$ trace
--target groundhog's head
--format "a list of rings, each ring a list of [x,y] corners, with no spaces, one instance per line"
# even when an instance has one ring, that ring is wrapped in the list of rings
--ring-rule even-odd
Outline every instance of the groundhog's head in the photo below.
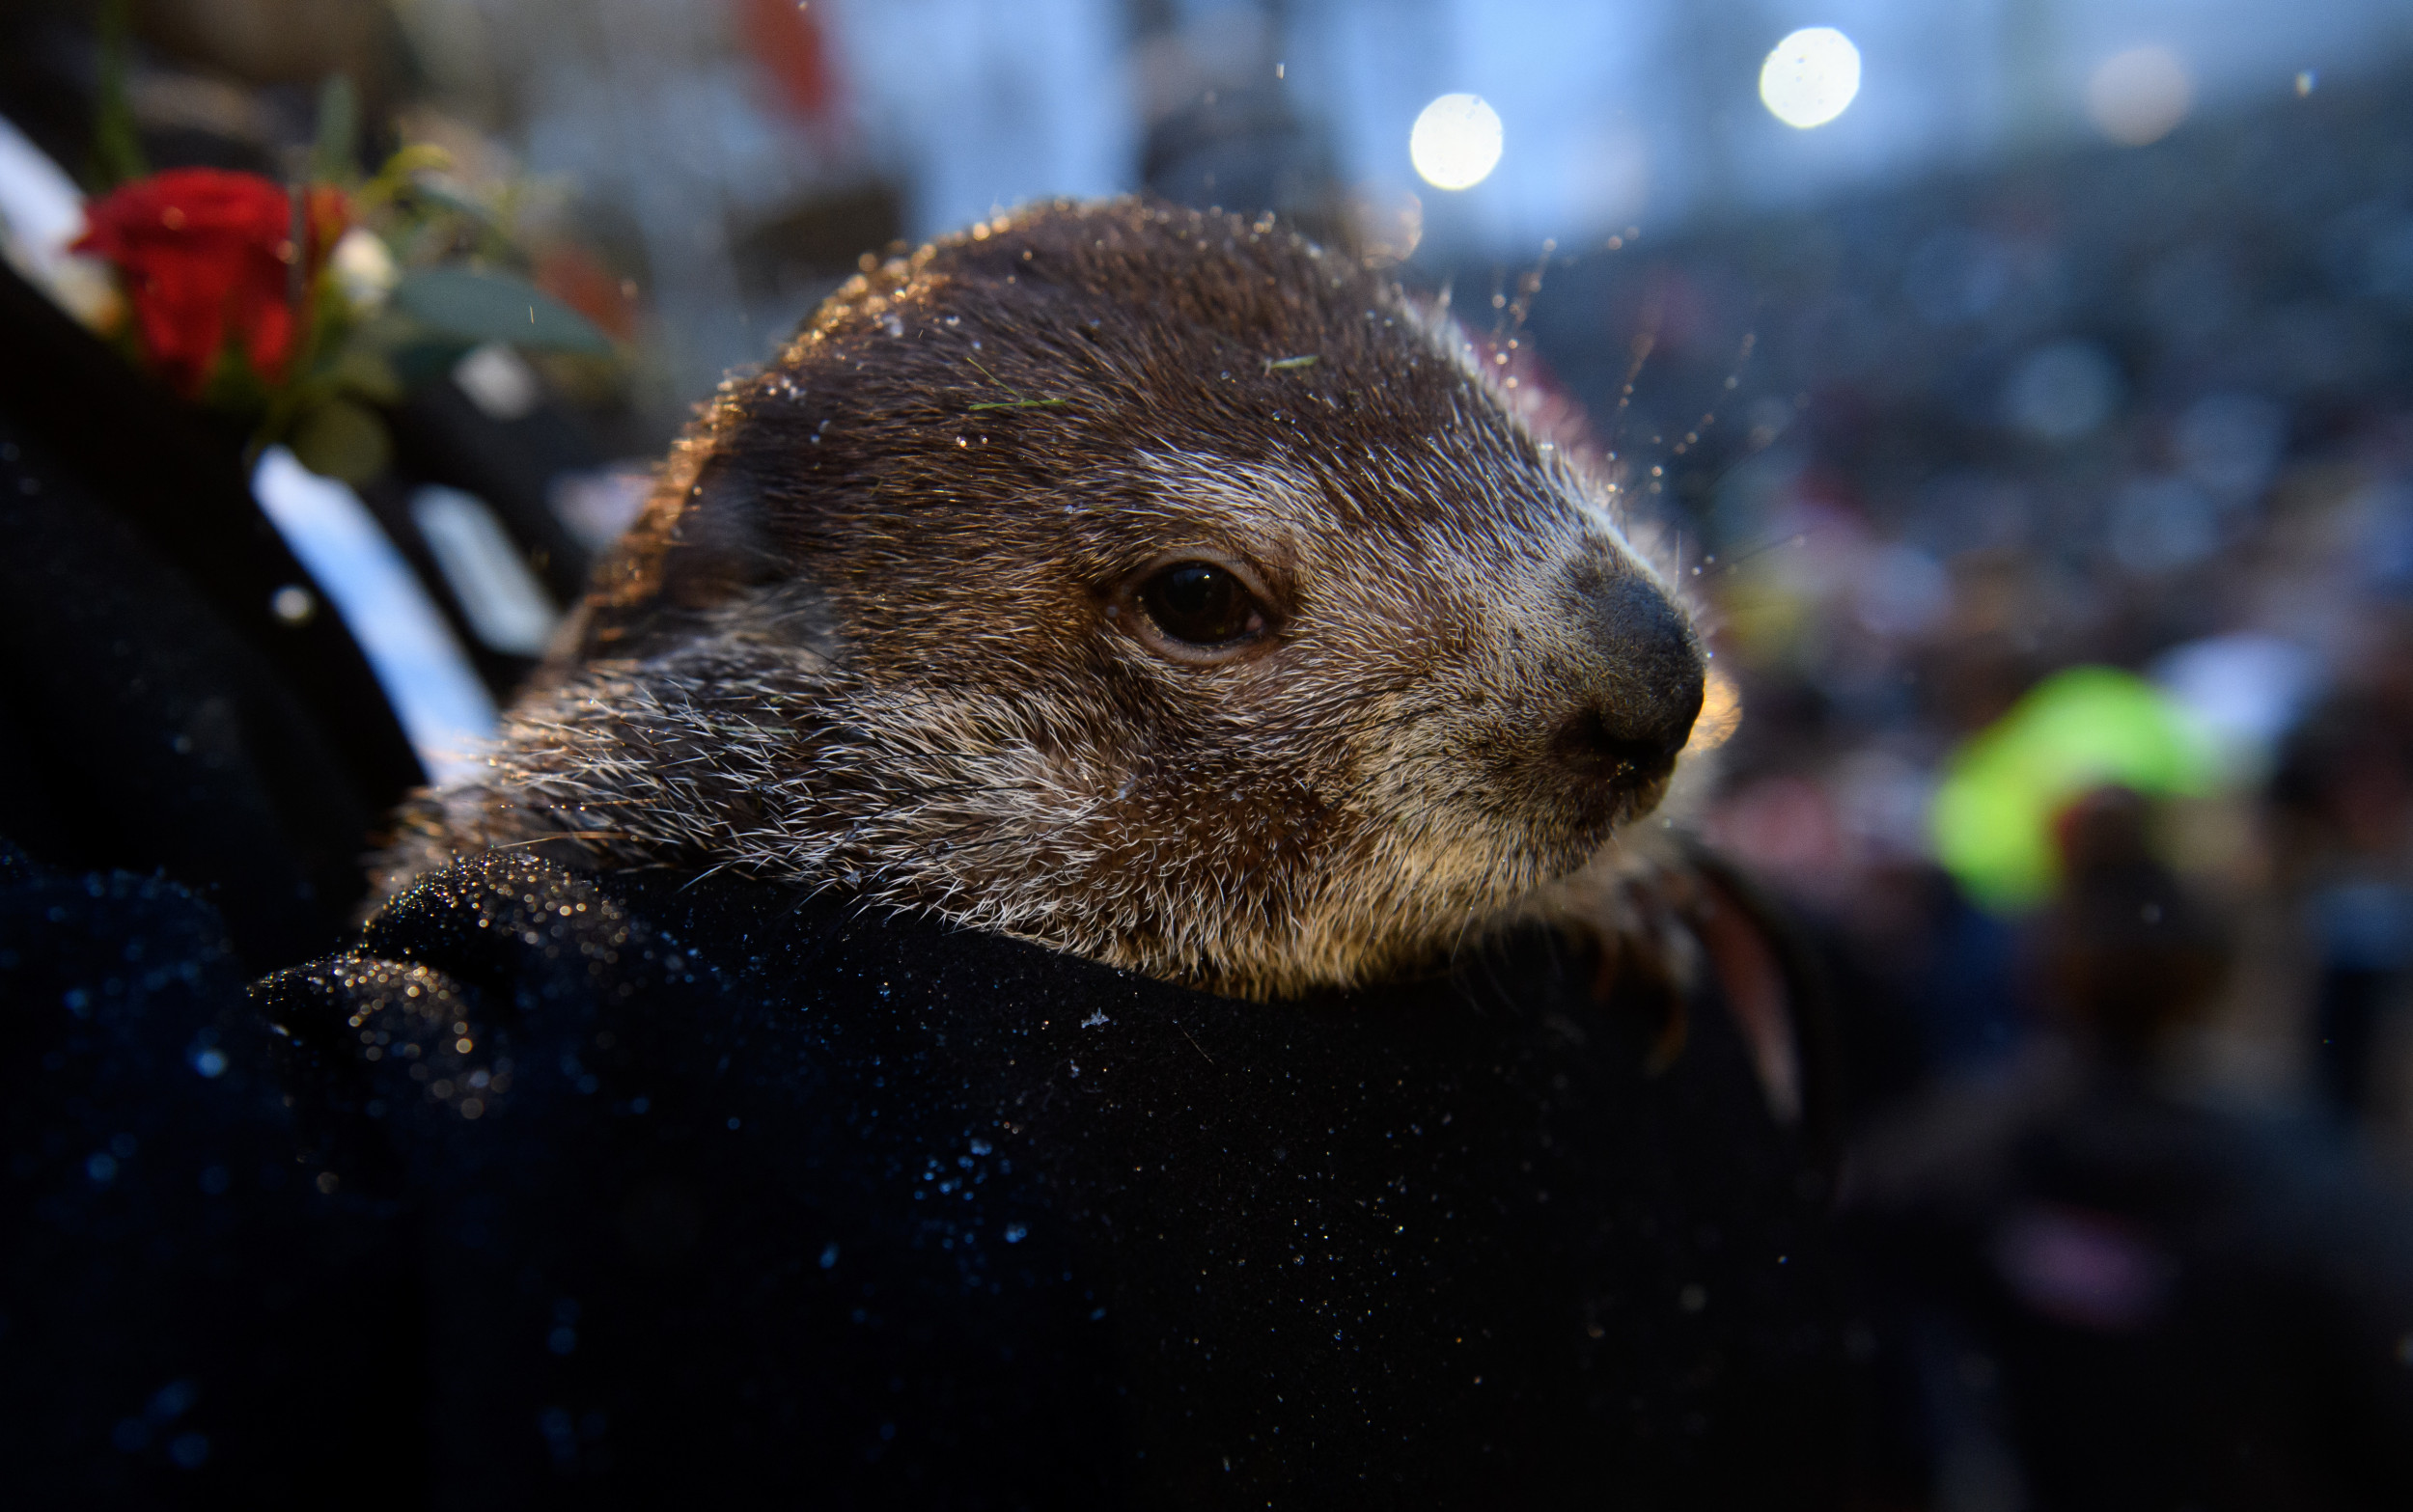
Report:
[[[1703,701],[1703,653],[1684,614],[1573,470],[1507,413],[1454,329],[1418,313],[1393,286],[1271,224],[1130,202],[1020,210],[851,280],[764,373],[732,382],[675,455],[646,517],[605,570],[547,690],[517,714],[482,802],[485,829],[570,831],[602,862],[689,858],[838,885],[1176,980],[1259,997],[1352,982],[1411,967],[1585,862],[1659,798]]]

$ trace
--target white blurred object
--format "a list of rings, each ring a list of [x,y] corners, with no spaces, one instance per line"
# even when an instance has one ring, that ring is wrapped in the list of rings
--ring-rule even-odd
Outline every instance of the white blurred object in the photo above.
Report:
[[[490,421],[511,422],[525,418],[535,410],[541,398],[541,382],[527,361],[506,343],[488,343],[471,349],[454,366],[452,380]]]
[[[2279,744],[2321,688],[2322,674],[2318,659],[2299,646],[2267,634],[2241,632],[2186,643],[2164,653],[2150,669],[2151,679],[2211,733],[2234,780],[2255,782],[2269,773]]]
[[[478,639],[496,651],[530,657],[541,656],[561,618],[560,611],[529,567],[507,531],[485,502],[458,489],[430,483],[413,492],[409,506],[412,518]]]
[[[1833,27],[1813,27],[1796,31],[1784,38],[1764,60],[1759,82],[1761,98],[1771,113],[1786,124],[1800,129],[1816,128],[1840,117],[1857,96],[1861,81],[1861,56],[1853,41]]]
[[[287,543],[330,599],[366,656],[431,781],[439,784],[472,777],[482,766],[481,751],[496,732],[495,705],[434,603],[355,492],[342,483],[309,472],[282,446],[264,452],[253,476],[253,493]]]
[[[366,228],[355,226],[346,231],[331,252],[328,264],[347,303],[355,312],[365,314],[380,308],[400,279],[400,270],[383,239]]]
[[[2091,76],[2085,93],[2088,115],[2105,136],[2122,145],[2143,146],[2163,138],[2186,117],[2194,102],[2194,82],[2182,62],[2166,47],[2150,45],[2129,49],[2105,60]]]
[[[1497,112],[1480,96],[1463,93],[1444,95],[1429,102],[1416,118],[1409,139],[1410,159],[1418,174],[1434,187],[1454,191],[1469,189],[1488,177],[1501,158],[1504,145],[1503,125]]]
[[[119,305],[119,296],[106,264],[68,250],[85,230],[84,200],[71,179],[6,119],[0,117],[0,255],[25,278],[87,326],[104,325]]]

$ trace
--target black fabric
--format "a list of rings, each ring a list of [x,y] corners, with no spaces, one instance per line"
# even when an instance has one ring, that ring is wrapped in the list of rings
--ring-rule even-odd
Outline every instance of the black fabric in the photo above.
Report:
[[[44,862],[68,870],[165,871],[200,891],[220,910],[244,958],[263,969],[306,958],[335,946],[363,889],[361,864],[376,811],[347,777],[331,738],[268,659],[232,629],[176,568],[58,454],[0,412],[0,527],[10,545],[0,556],[0,829]]]
[[[267,1054],[272,1037],[249,1010],[229,936],[212,909],[174,883],[121,874],[44,873],[0,843],[0,1132],[8,1160],[0,1217],[0,1499],[16,1508],[222,1504],[409,1506],[425,1503],[418,1417],[427,1393],[414,1333],[424,1307],[404,1206],[320,1189]]]
[[[1466,1506],[1834,1504],[1844,1449],[1838,1340],[1816,1168],[1771,1118],[1720,1004],[1693,1002],[1682,1054],[1653,1075],[1664,1020],[1594,995],[1595,963],[1543,936],[1493,948],[1448,980],[1312,1003],[1250,1004],[1201,997],[1034,948],[725,877],[576,874],[526,857],[458,866],[389,905],[353,952],[279,974],[241,996],[232,946],[208,906],[159,879],[50,873],[0,853],[0,1074],[9,1159],[0,1316],[0,1451],[14,1505]]]
[[[509,857],[457,866],[407,893],[369,927],[361,951],[277,976],[255,998],[284,1033],[296,1110],[337,1189],[406,1210],[426,1307],[430,1497],[446,1506],[755,1498],[813,1505],[1821,1505],[1838,1477],[1839,1354],[1815,1171],[1768,1114],[1733,1029],[1712,1000],[1693,1004],[1687,1049],[1660,1075],[1648,1068],[1657,1019],[1593,999],[1594,964],[1541,936],[1492,950],[1444,981],[1312,1003],[1250,1004],[1200,996],[1034,948],[723,876],[578,873]]]

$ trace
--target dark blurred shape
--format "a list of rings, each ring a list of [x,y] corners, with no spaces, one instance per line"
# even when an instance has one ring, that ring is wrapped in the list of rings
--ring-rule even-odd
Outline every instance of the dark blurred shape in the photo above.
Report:
[[[2223,925],[2151,856],[2149,805],[2132,793],[2105,790],[2076,804],[2061,827],[2066,884],[2035,933],[2045,1016],[2063,1031],[1994,1085],[1949,1086],[1863,1137],[1845,1178],[1882,1379],[1921,1404],[1929,1427],[1920,1465],[1880,1464],[1872,1479],[2001,1507],[2401,1507],[2413,1495],[2413,1212],[2320,1125],[2252,1119],[2188,1104],[2164,1091],[2157,1063],[2175,1032],[2198,1017],[2222,980],[2227,954]]]
[[[2383,1018],[2413,996],[2413,875],[2408,875],[2407,847],[2413,840],[2413,703],[2398,688],[2359,687],[2332,699],[2315,711],[2288,740],[2270,791],[2285,831],[2288,862],[2303,902],[2304,921],[2317,955],[2315,1031],[2321,1090],[2335,1109],[2351,1121],[2371,1102],[2374,1054]]]
[[[1909,848],[1914,837],[1849,834],[1833,786],[1794,766],[1818,747],[1818,712],[1785,699],[1780,688],[1751,709],[1736,745],[1740,767],[1713,820],[1713,838],[1777,891],[1805,928],[1835,986],[1835,1031],[1841,1042],[1843,1123],[1853,1128],[1939,1078],[1982,1075],[2010,1063],[2027,1033],[2026,1012],[2018,998],[2015,937],[2007,921],[1977,907],[1939,865]],[[1906,797],[1923,805],[1925,790],[1914,788]]]
[[[135,46],[124,82],[127,105],[152,166],[211,166],[285,177],[291,166],[284,149],[310,140],[317,91],[329,75],[344,75],[361,97],[363,123],[376,144],[389,141],[388,125],[410,79],[406,54],[386,0],[135,0],[125,7]],[[92,0],[15,0],[0,9],[0,109],[46,152],[81,178],[95,167],[95,108],[106,66],[98,23],[108,8]]]
[[[1192,17],[1187,26],[1176,29],[1169,14],[1146,15],[1135,58],[1146,127],[1139,170],[1147,190],[1181,204],[1249,214],[1268,212],[1284,216],[1314,237],[1346,245],[1353,237],[1332,147],[1320,125],[1295,109],[1278,70],[1283,7],[1237,3]]]
[[[1937,1079],[1983,1074],[2006,1065],[2021,1045],[2027,1026],[2017,998],[2014,937],[2003,921],[1977,908],[1942,868],[1927,863],[1902,863],[1870,868],[1857,878],[1841,914],[1827,913],[1822,920],[1851,1008],[1844,1020],[1854,1048],[1846,1072],[1856,1116],[1871,1114],[1907,1091]]]
[[[860,256],[879,253],[901,235],[903,204],[894,184],[873,181],[805,200],[752,227],[732,247],[732,260],[743,289],[752,297],[811,307],[857,269]]]
[[[2149,838],[2149,800],[2126,788],[2109,787],[2085,795],[2063,812],[2057,836],[2066,877],[2065,893],[2039,925],[2042,999],[2047,1013],[2068,1035],[2123,1074],[2141,1074],[2171,1033],[2195,1019],[2215,994],[2229,966],[2228,948],[2218,925],[2155,858]]]
[[[329,72],[343,72],[362,81],[389,76],[402,54],[387,0],[139,0],[132,6],[141,34],[155,46],[253,85],[300,84],[314,87]]]
[[[1301,221],[1328,221],[1333,214],[1334,168],[1323,143],[1295,116],[1278,92],[1265,87],[1209,92],[1151,126],[1143,157],[1142,178],[1151,190],[1179,203],[1201,206],[1216,206],[1242,213],[1269,210]]]

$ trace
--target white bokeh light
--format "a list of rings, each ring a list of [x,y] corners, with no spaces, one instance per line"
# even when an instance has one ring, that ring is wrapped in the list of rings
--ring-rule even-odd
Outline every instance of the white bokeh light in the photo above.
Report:
[[[1503,153],[1503,128],[1499,116],[1484,99],[1471,94],[1449,94],[1434,99],[1418,114],[1408,145],[1413,167],[1426,181],[1442,190],[1465,190],[1480,182],[1491,173]]]
[[[1861,81],[1861,55],[1848,38],[1832,27],[1799,29],[1783,39],[1764,60],[1760,81],[1761,98],[1773,115],[1789,125],[1804,130],[1824,124],[1839,117],[1856,96]]]

